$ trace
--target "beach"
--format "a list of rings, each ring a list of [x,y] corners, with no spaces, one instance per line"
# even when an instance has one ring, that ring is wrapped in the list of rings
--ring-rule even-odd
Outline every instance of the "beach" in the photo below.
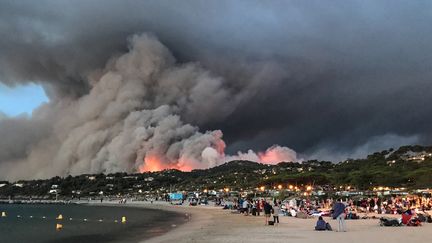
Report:
[[[249,242],[310,242],[331,243],[348,240],[352,243],[362,242],[427,242],[432,240],[432,224],[425,223],[420,227],[380,227],[377,219],[346,220],[348,232],[319,232],[313,230],[316,222],[316,218],[306,219],[302,219],[290,217],[280,216],[280,224],[273,226],[266,226],[264,223],[264,217],[245,216],[231,213],[229,210],[223,210],[219,207],[207,206],[175,206],[157,203],[152,204],[146,203],[131,203],[126,206],[138,207],[155,208],[164,210],[173,211],[184,214],[186,223],[178,226],[172,225],[172,230],[163,235],[141,241],[147,243],[157,243],[174,242],[178,243],[189,242],[213,242],[218,243],[225,242],[230,243]],[[329,218],[324,218],[332,225],[333,229],[337,229],[336,221]],[[390,217],[401,217],[398,215],[390,215]]]

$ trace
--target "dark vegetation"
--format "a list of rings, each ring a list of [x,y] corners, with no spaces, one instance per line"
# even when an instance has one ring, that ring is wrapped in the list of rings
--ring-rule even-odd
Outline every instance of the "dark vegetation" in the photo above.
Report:
[[[248,161],[234,161],[212,168],[204,170],[195,170],[191,172],[184,172],[176,170],[167,170],[159,172],[150,172],[139,174],[128,174],[124,173],[70,176],[64,178],[56,177],[45,180],[40,180],[9,182],[0,182],[0,197],[28,197],[43,198],[52,197],[56,193],[64,197],[98,196],[101,191],[105,195],[131,195],[141,193],[162,193],[172,191],[220,190],[227,187],[231,190],[252,190],[261,186],[269,188],[279,185],[286,187],[291,184],[301,186],[308,185],[319,186],[325,189],[349,185],[360,190],[370,190],[374,187],[382,186],[387,187],[403,187],[411,189],[428,188],[432,187],[432,147],[414,146],[404,146],[395,151],[392,149],[372,154],[363,159],[350,159],[336,164],[326,161],[319,161],[313,160],[300,163],[283,162],[276,165],[266,165]],[[53,188],[57,191],[49,193]]]

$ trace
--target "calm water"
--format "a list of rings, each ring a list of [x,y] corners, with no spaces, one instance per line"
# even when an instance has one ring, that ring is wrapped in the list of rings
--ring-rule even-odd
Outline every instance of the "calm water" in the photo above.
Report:
[[[141,240],[162,234],[171,229],[173,224],[183,223],[184,219],[182,215],[164,211],[136,208],[97,206],[67,205],[0,205],[0,212],[6,212],[8,217],[0,217],[0,242],[5,243],[32,242],[36,243],[49,242],[137,242]],[[63,229],[59,231],[55,230],[57,222],[63,225]],[[64,220],[55,220],[59,214],[62,214]],[[126,217],[127,223],[122,224],[121,221],[122,216]]]

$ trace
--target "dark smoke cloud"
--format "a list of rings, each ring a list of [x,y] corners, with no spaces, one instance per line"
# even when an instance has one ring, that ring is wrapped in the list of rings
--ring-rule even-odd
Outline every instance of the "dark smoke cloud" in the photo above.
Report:
[[[190,1],[2,1],[0,5],[0,80],[9,85],[33,82],[43,84],[54,103],[72,102],[87,93],[103,73],[108,60],[127,51],[127,39],[134,34],[147,32],[152,33],[166,46],[180,63],[194,62],[198,67],[209,70],[220,86],[230,97],[224,103],[214,102],[202,107],[206,111],[215,109],[214,113],[196,114],[193,109],[181,110],[182,120],[200,126],[201,130],[222,129],[230,153],[251,148],[262,150],[274,144],[286,145],[309,157],[318,157],[337,160],[344,156],[361,156],[368,152],[408,143],[430,143],[431,95],[432,34],[429,30],[432,3],[428,1],[254,1]],[[34,141],[39,141],[40,136],[34,136]]]

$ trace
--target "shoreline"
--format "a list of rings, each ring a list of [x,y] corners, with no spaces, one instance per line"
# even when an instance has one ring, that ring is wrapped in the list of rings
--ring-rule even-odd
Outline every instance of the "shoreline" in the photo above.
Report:
[[[280,224],[273,226],[264,226],[264,216],[245,216],[233,213],[228,210],[223,210],[219,207],[207,206],[178,206],[157,202],[151,204],[147,202],[131,202],[127,204],[103,203],[90,203],[90,205],[116,205],[128,207],[139,207],[151,209],[156,209],[186,214],[190,216],[189,221],[175,227],[164,234],[140,241],[143,243],[163,243],[174,242],[178,243],[195,242],[212,242],[216,243],[225,242],[230,243],[249,242],[308,242],[333,243],[337,241],[350,239],[351,243],[376,242],[391,241],[392,243],[397,242],[418,241],[422,242],[432,240],[432,223],[425,223],[420,227],[380,227],[378,223],[380,215],[375,219],[346,220],[348,232],[319,232],[313,230],[317,218],[306,219],[302,219],[290,217],[280,216]],[[329,218],[325,218],[332,226],[334,230],[337,230],[337,222]],[[401,217],[398,215],[381,215],[389,217]]]
[[[213,211],[216,210],[222,210],[220,207],[204,206],[193,207],[184,205],[172,205],[168,203],[164,202],[154,202],[153,204],[149,202],[139,201],[137,202],[129,202],[126,204],[120,204],[116,202],[105,202],[101,203],[99,202],[83,203],[83,205],[96,206],[126,207],[142,208],[155,210],[159,210],[163,211],[172,212],[183,215],[185,221],[180,224],[172,224],[170,229],[166,232],[161,235],[148,238],[140,240],[139,242],[149,242],[153,243],[160,242],[169,242],[176,241],[180,238],[186,238],[192,234],[197,230],[201,230],[203,226],[207,226],[211,221],[213,214],[206,213],[207,210]]]

